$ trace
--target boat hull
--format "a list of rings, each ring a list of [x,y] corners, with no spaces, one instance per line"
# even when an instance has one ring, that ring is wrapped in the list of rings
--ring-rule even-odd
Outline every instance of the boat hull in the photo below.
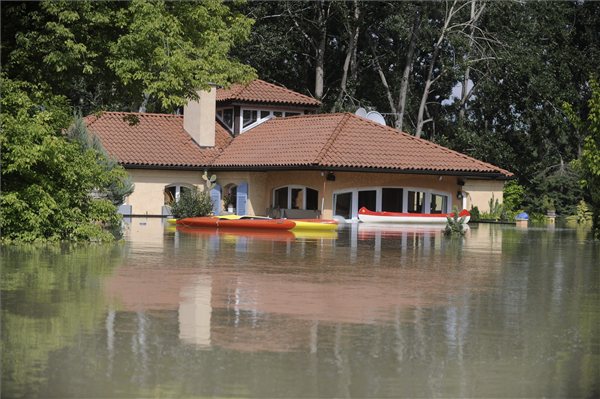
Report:
[[[198,217],[186,218],[176,221],[177,225],[198,228],[200,227],[238,229],[278,230],[284,230],[333,231],[337,230],[337,221],[333,220],[328,220],[312,219],[308,220],[278,219],[271,219],[263,217],[257,217],[230,215],[225,217]]]
[[[358,217],[361,222],[370,223],[390,223],[413,224],[445,224],[448,217],[453,217],[455,213],[443,214],[423,214],[407,213],[385,212],[373,212],[363,207],[359,210]],[[470,215],[468,211],[464,210],[458,214],[463,224],[467,224],[470,219]]]
[[[191,218],[185,218],[177,221],[177,225],[191,227],[233,228],[254,229],[267,230],[289,230],[295,227],[296,224],[293,221],[284,219],[223,219],[216,217],[193,217]]]

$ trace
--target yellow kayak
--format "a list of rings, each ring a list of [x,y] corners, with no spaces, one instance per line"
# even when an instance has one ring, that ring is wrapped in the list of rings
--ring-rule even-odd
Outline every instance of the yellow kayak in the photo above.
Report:
[[[315,231],[336,231],[339,226],[335,223],[327,222],[311,221],[297,220],[293,220],[296,224],[296,226],[290,230],[293,232],[296,231],[302,231],[306,230]]]

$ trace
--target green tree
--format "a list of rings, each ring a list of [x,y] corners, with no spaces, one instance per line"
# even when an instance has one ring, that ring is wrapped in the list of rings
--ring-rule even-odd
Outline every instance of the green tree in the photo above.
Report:
[[[588,101],[587,117],[583,120],[573,111],[573,107],[569,104],[565,104],[565,108],[570,120],[575,127],[577,131],[581,131],[585,134],[581,156],[577,164],[582,173],[582,183],[585,192],[584,196],[586,201],[590,206],[592,211],[592,230],[595,238],[600,239],[600,85],[596,77],[592,77],[589,82],[589,86],[591,93],[590,97]]]
[[[129,2],[66,1],[62,0],[25,3],[2,2],[2,55],[4,71],[15,80],[45,82],[54,94],[66,96],[74,106],[79,107],[86,113],[102,108],[129,111],[134,110],[171,111],[196,95],[196,88],[206,88],[209,82],[227,86],[233,82],[250,79],[255,76],[253,69],[229,57],[231,47],[244,41],[249,35],[253,20],[231,10],[229,5],[217,0],[198,2],[173,2],[136,0]]]
[[[2,131],[0,137],[0,145],[2,156],[2,194],[0,198],[0,226],[3,241],[70,240],[110,240],[115,238],[103,228],[120,224],[120,218],[116,213],[116,206],[106,197],[111,185],[122,187],[127,176],[125,170],[117,165],[107,169],[110,162],[103,153],[90,148],[83,148],[79,141],[69,140],[64,131],[72,120],[64,97],[47,96],[40,88],[27,83],[13,81],[2,77],[1,115]]]

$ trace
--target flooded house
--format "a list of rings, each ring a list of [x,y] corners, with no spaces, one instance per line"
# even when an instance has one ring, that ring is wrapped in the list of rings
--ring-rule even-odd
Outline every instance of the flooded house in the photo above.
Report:
[[[228,211],[240,214],[286,217],[342,217],[347,220],[356,220],[359,209],[364,206],[370,210],[417,213],[446,213],[456,207],[470,209],[473,205],[485,210],[492,196],[501,202],[504,183],[513,175],[508,171],[352,113],[317,113],[321,103],[310,97],[261,80],[255,80],[247,84],[198,92],[198,98],[184,106],[183,115],[140,113],[106,112],[85,118],[89,130],[100,138],[106,150],[127,169],[136,187],[120,209],[125,215],[168,215],[170,205],[183,191],[193,188],[206,189],[202,174],[217,175],[216,185],[210,193],[216,215]]]

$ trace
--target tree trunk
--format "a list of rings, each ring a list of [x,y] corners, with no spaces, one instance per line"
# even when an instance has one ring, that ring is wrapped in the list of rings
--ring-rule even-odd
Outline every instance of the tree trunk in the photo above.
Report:
[[[392,113],[397,114],[397,112],[392,94],[388,83],[383,70],[379,62],[375,46],[371,39],[369,42],[374,59],[374,63],[380,77],[382,83],[386,92],[386,96]]]
[[[348,72],[351,71],[351,78],[353,82],[357,75],[356,60],[357,45],[360,29],[359,23],[360,11],[357,0],[354,0],[354,10],[353,21],[354,29],[353,31],[350,23],[347,24],[347,30],[349,37],[349,42],[343,66],[343,72],[340,87],[340,91],[337,99],[335,108],[342,107],[343,99],[347,92]]]
[[[474,90],[469,90],[468,86],[470,79],[470,72],[471,68],[468,60],[472,54],[475,41],[474,34],[475,36],[475,25],[485,6],[483,3],[479,11],[476,8],[476,0],[471,0],[470,22],[469,45],[467,54],[467,63],[464,74],[462,84],[461,97],[459,105],[459,109],[458,122],[459,126],[463,126],[466,113],[466,105]]]
[[[138,110],[139,113],[146,113],[146,110],[149,99],[149,94],[145,93],[144,94],[144,99],[140,106]]]
[[[415,52],[416,42],[420,27],[421,17],[420,9],[417,9],[415,13],[414,23],[412,28],[411,37],[407,54],[406,61],[402,77],[398,102],[398,114],[396,120],[395,127],[402,132],[403,128],[404,115],[406,107],[406,99],[409,79],[409,75],[412,69],[414,53]]]
[[[323,1],[322,0],[318,6],[317,13],[318,16],[317,23],[320,29],[318,43],[316,47],[315,68],[315,97],[320,100],[323,96],[324,90],[324,71],[325,55],[327,35],[327,27],[326,18]]]
[[[435,63],[441,46],[441,42],[442,36],[440,36],[440,39],[436,45],[433,53],[426,80],[425,85],[421,99],[417,119],[417,123],[415,133],[416,137],[420,138],[422,134],[423,126],[431,120],[424,120],[424,115],[427,102],[431,86],[434,80],[432,76]]]
[[[421,137],[423,128],[425,124],[431,121],[431,119],[424,120],[425,109],[427,104],[427,101],[432,83],[440,77],[441,72],[434,79],[433,72],[441,46],[448,32],[450,24],[455,14],[459,11],[462,6],[457,9],[455,7],[459,0],[455,0],[446,14],[443,27],[439,37],[434,46],[434,50],[431,59],[421,100],[418,112],[415,134],[416,137]]]

